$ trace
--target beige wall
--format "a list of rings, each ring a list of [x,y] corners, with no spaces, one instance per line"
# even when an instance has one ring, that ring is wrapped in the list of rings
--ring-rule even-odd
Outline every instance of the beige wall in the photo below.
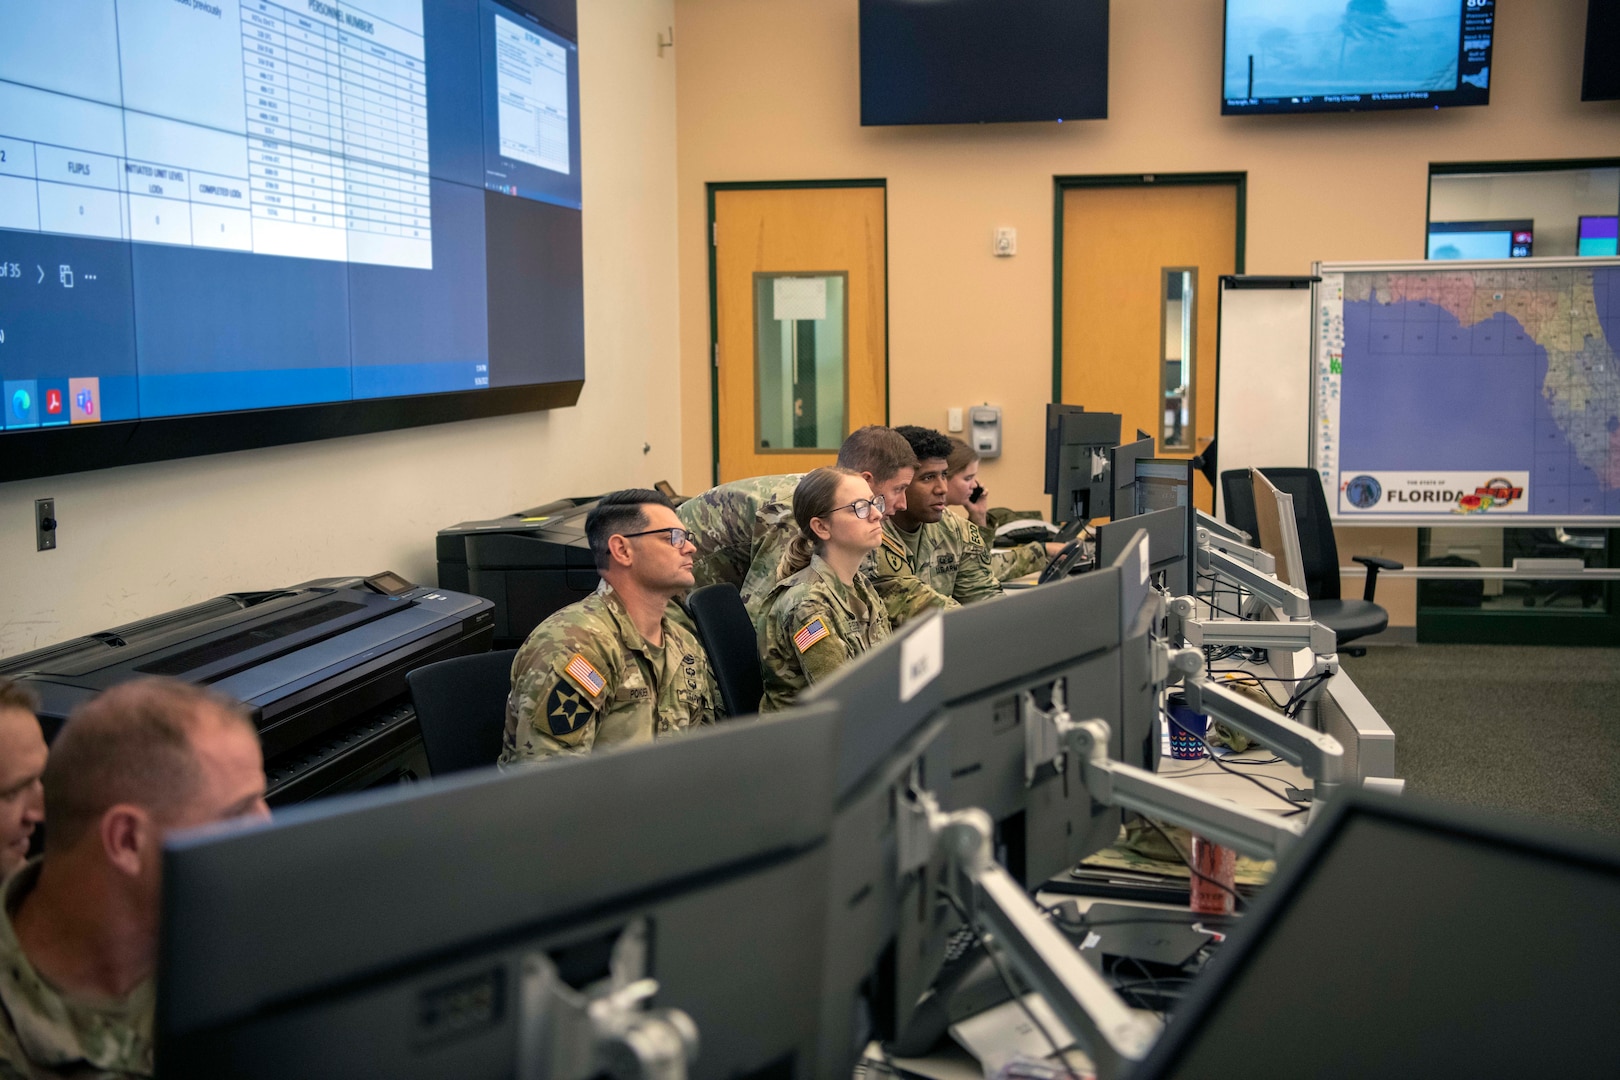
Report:
[[[1095,122],[866,129],[859,125],[857,0],[677,0],[681,350],[684,490],[699,490],[710,482],[709,336],[705,183],[715,181],[881,177],[888,181],[891,421],[944,427],[947,408],[988,401],[1004,407],[1004,455],[980,473],[997,504],[1038,509],[1049,504],[1040,489],[1042,415],[1052,386],[1053,175],[1247,171],[1247,271],[1297,274],[1315,261],[1422,258],[1428,162],[1600,156],[1620,147],[1620,104],[1579,102],[1585,0],[1538,0],[1501,5],[1490,107],[1363,115],[1222,118],[1219,114],[1222,3],[1217,0],[1116,0],[1112,6],[1109,120]],[[1019,254],[1008,260],[991,256],[992,229],[1016,226]]]
[[[464,519],[497,516],[547,499],[680,475],[679,417],[667,405],[677,398],[674,57],[658,58],[656,36],[673,21],[672,0],[586,0],[580,4],[586,384],[575,408],[0,485],[0,656],[134,620],[229,591],[284,586],[317,577],[395,569],[420,582],[434,582],[433,537],[437,529]],[[59,550],[34,553],[33,500],[55,496],[61,525]]]

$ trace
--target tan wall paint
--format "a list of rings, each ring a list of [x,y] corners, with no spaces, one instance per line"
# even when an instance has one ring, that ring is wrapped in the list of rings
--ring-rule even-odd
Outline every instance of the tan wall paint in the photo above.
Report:
[[[582,112],[586,385],[576,408],[0,485],[0,656],[120,624],[233,590],[283,586],[316,577],[395,569],[418,581],[435,581],[433,538],[437,529],[464,519],[495,516],[552,498],[680,476],[677,358],[674,56],[657,57],[656,36],[673,22],[673,0],[585,0],[579,5]],[[57,552],[34,552],[33,499],[54,496],[62,525]]]
[[[943,427],[947,408],[989,401],[1004,408],[1004,454],[980,473],[997,504],[1033,508],[1050,505],[1040,490],[1042,416],[1051,391],[1053,175],[1239,171],[1248,172],[1247,270],[1252,273],[1304,273],[1312,261],[1422,258],[1429,162],[1586,157],[1613,154],[1620,145],[1620,104],[1579,102],[1586,0],[1521,0],[1501,6],[1490,107],[1383,114],[1223,118],[1219,114],[1222,3],[1217,0],[1115,0],[1112,6],[1109,120],[1097,122],[867,129],[859,125],[857,0],[676,0],[678,75],[683,490],[702,490],[710,481],[709,337],[705,182],[882,176],[889,184],[891,421]],[[1018,255],[1008,260],[991,256],[992,229],[1017,227]],[[1388,594],[1397,600],[1412,585],[1390,581]]]

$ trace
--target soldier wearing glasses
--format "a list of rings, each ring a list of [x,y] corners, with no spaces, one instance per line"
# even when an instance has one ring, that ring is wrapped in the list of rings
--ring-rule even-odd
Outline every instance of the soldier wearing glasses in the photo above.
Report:
[[[631,489],[605,495],[586,518],[586,535],[604,584],[594,595],[552,614],[530,633],[514,660],[500,765],[507,766],[520,762],[645,742],[716,721],[723,713],[718,688],[704,650],[692,632],[666,616],[670,601],[693,587],[693,546],[667,498],[653,490]]]
[[[888,637],[892,626],[883,602],[860,567],[883,542],[884,498],[875,496],[863,475],[847,468],[827,467],[805,474],[792,493],[792,514],[798,530],[782,556],[775,585],[765,597],[756,627],[765,681],[761,712],[785,708],[804,690]]]

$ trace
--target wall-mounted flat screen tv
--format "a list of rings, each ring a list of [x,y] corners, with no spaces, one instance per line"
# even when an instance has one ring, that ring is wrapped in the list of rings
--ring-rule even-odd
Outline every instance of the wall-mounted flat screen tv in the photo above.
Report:
[[[1531,219],[1449,222],[1430,222],[1427,235],[1427,258],[1433,260],[1465,260],[1527,258],[1533,255],[1534,224]]]
[[[1620,3],[1615,0],[1588,0],[1582,92],[1582,101],[1620,100]]]
[[[584,378],[578,65],[575,0],[186,0],[182,3],[0,4],[0,481],[573,403]]]
[[[1222,113],[1226,115],[1426,108],[1488,104],[1496,0],[1226,0]]]
[[[953,124],[1098,119],[1107,117],[1109,0],[859,0],[861,119],[863,125]]]

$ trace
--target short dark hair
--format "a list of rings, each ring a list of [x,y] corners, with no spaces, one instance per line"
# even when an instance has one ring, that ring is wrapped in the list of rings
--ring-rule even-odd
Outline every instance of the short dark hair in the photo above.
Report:
[[[875,482],[884,483],[904,469],[917,467],[918,462],[908,442],[893,429],[879,425],[867,425],[848,435],[840,447],[836,460],[838,466],[871,475]]]
[[[646,528],[649,522],[643,507],[649,504],[659,505],[674,511],[673,505],[665,495],[653,489],[624,489],[605,494],[587,515],[585,523],[586,536],[598,570],[606,570],[611,564],[608,542],[611,536],[636,532]]]
[[[65,723],[52,746],[43,777],[48,851],[69,849],[114,805],[128,802],[161,814],[185,802],[200,784],[200,768],[192,743],[192,733],[207,712],[255,731],[244,707],[210,689],[170,678],[150,677],[115,685],[76,710]]]
[[[904,425],[895,429],[908,443],[919,462],[930,459],[936,459],[948,462],[952,449],[950,438],[935,430],[913,425]]]
[[[27,711],[32,714],[37,714],[40,704],[39,696],[28,685],[6,677],[0,677],[0,709],[18,709]]]

